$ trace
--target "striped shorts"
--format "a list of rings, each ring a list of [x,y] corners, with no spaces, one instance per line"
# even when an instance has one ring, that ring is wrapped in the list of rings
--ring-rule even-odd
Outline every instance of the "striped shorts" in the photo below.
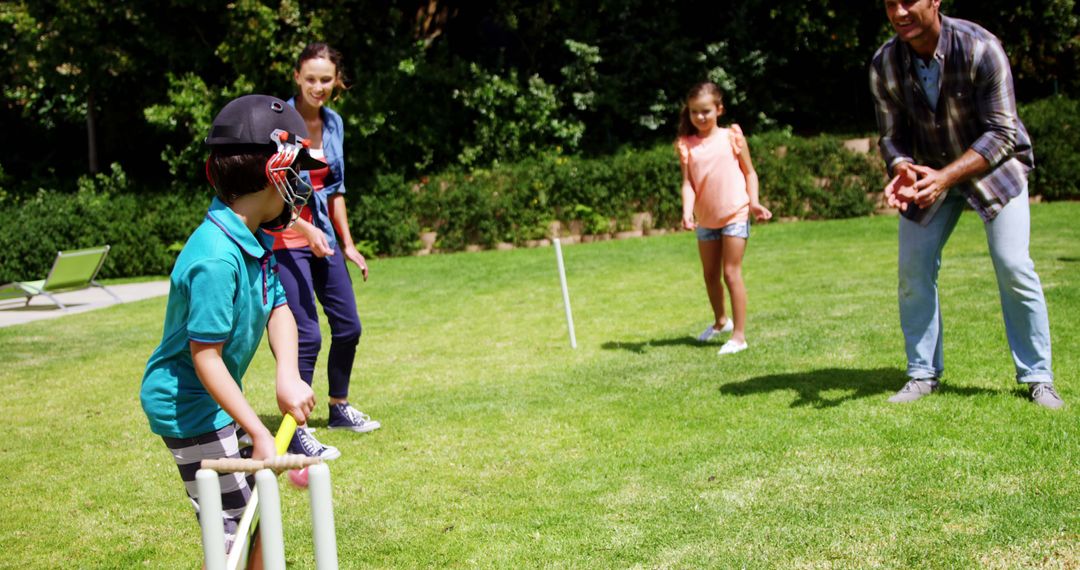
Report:
[[[177,465],[187,493],[198,517],[199,510],[196,474],[203,459],[234,458],[250,456],[251,447],[240,448],[239,438],[245,433],[234,423],[216,431],[189,438],[174,438],[162,436],[163,441],[172,454]],[[254,486],[254,477],[239,473],[224,473],[219,476],[222,498],[223,523],[225,532],[226,552],[228,552],[236,538],[236,529],[251,495],[251,490]]]

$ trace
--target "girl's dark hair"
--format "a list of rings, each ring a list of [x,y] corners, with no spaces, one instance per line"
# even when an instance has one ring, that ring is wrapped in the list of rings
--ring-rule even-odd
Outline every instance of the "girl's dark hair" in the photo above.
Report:
[[[335,82],[334,86],[336,90],[342,91],[348,89],[343,68],[343,58],[341,52],[323,42],[315,42],[307,45],[300,54],[297,60],[295,68],[298,73],[304,62],[311,59],[324,58],[334,64],[336,72]]]
[[[715,83],[709,82],[703,82],[695,85],[689,90],[686,97],[679,117],[678,136],[683,137],[690,136],[698,134],[696,127],[692,124],[688,105],[689,101],[705,94],[712,96],[717,107],[723,106],[723,92]]]
[[[207,174],[218,198],[226,204],[231,205],[242,196],[263,190],[269,183],[266,172],[266,163],[274,153],[268,152],[233,153],[227,154],[212,152],[207,162]]]

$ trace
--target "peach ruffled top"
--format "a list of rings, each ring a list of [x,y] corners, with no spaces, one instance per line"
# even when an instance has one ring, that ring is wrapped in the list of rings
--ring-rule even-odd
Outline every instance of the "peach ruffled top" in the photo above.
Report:
[[[694,214],[698,225],[709,229],[719,229],[730,224],[747,221],[749,217],[749,196],[747,192],[745,176],[740,167],[738,157],[743,134],[737,124],[728,128],[720,128],[716,135],[704,139],[697,136],[681,137],[676,141],[681,163],[686,167],[690,183],[695,193]]]

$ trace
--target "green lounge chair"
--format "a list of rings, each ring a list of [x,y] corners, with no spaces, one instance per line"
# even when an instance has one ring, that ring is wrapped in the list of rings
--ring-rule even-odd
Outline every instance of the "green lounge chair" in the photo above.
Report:
[[[101,288],[118,302],[122,302],[120,298],[110,290],[94,280],[101,268],[111,247],[105,246],[79,250],[58,252],[52,267],[44,280],[15,282],[0,286],[0,301],[25,296],[27,306],[35,295],[43,295],[47,297],[61,309],[66,311],[66,306],[51,294],[82,289],[93,286]]]

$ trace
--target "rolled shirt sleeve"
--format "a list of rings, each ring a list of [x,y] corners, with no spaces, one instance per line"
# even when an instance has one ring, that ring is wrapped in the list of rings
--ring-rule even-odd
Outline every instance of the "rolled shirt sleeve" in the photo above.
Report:
[[[1009,61],[1000,43],[996,41],[989,41],[978,44],[975,56],[975,95],[977,103],[978,117],[983,133],[972,143],[970,148],[985,158],[994,167],[1013,155],[1016,144],[1018,119]]]
[[[910,125],[906,124],[906,115],[896,97],[900,86],[896,77],[896,70],[884,70],[885,58],[879,53],[870,66],[870,86],[875,105],[875,115],[880,135],[879,146],[883,159],[891,174],[894,166],[901,162],[915,162],[912,156],[911,143],[909,139]]]

